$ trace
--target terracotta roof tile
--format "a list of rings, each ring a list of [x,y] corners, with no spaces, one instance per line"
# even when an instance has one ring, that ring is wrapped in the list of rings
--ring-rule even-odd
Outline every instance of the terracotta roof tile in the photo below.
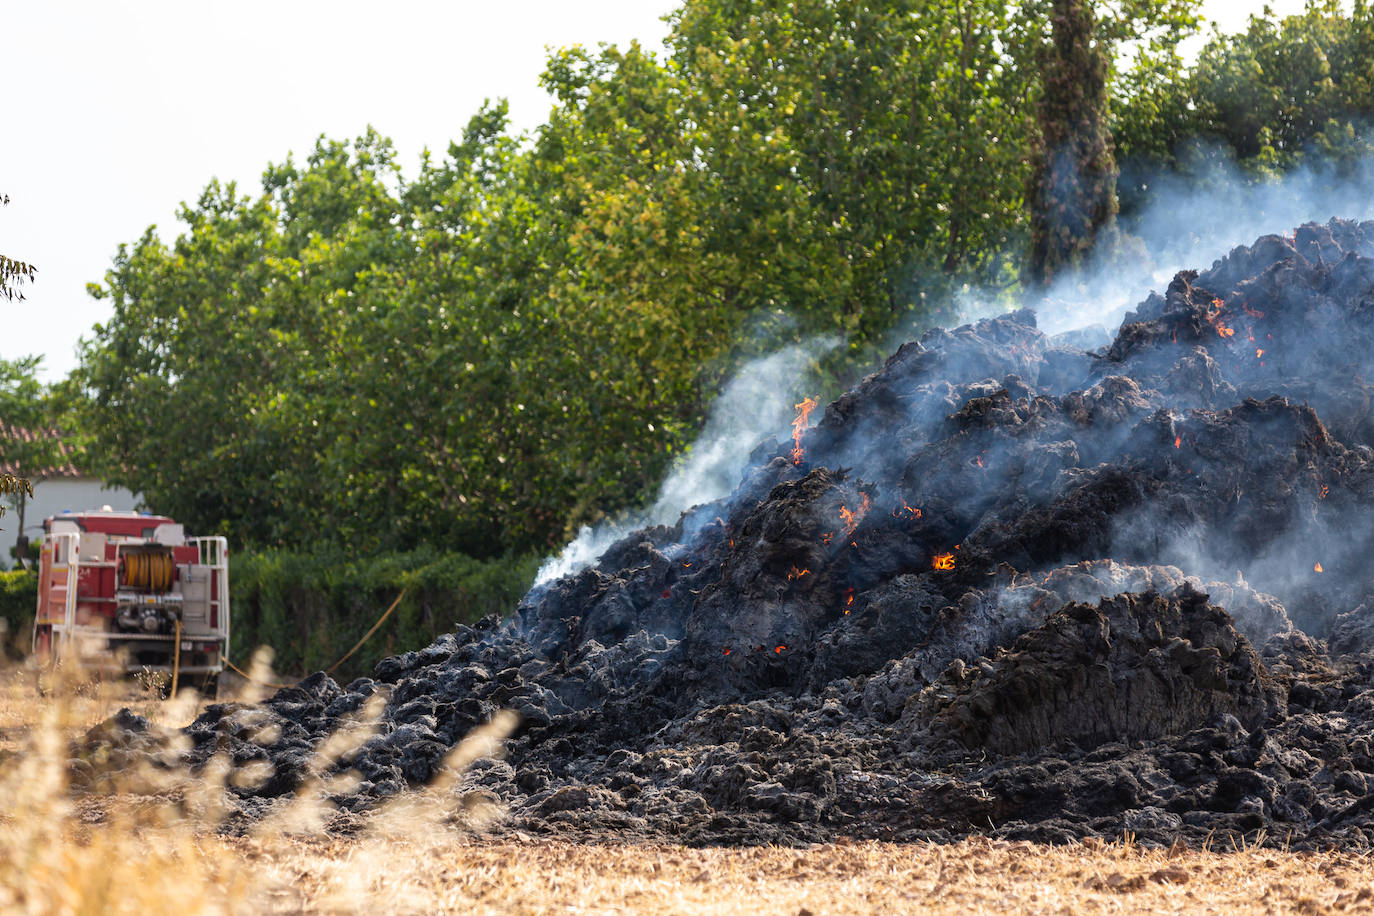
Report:
[[[0,422],[0,473],[26,477],[32,480],[63,478],[78,478],[86,476],[73,463],[72,459],[76,454],[74,449],[62,440],[60,431],[54,428],[40,429],[30,429]],[[6,444],[11,442],[32,443],[43,439],[55,440],[59,454],[65,460],[59,464],[41,468],[21,467],[18,461],[6,459]]]

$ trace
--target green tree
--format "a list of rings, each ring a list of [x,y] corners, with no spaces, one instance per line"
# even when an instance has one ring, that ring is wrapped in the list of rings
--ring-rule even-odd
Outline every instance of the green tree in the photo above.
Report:
[[[1349,15],[1337,0],[1312,0],[1302,13],[1282,17],[1269,10],[1251,17],[1244,32],[1229,36],[1214,30],[1192,68],[1122,101],[1124,150],[1127,155],[1183,170],[1219,155],[1261,177],[1284,171],[1310,159],[1347,170],[1368,159],[1374,148],[1367,131],[1374,112],[1374,13],[1366,0],[1356,0]]]
[[[20,474],[0,474],[0,516],[8,508],[18,512],[17,526],[22,538],[27,500],[33,496],[32,483],[42,481],[49,470],[66,463],[54,425],[53,407],[48,390],[36,377],[41,357],[29,356],[11,360],[0,360],[0,461]]]

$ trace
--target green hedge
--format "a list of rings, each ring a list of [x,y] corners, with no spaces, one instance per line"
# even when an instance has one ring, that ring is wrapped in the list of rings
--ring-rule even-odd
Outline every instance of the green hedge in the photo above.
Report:
[[[4,622],[3,646],[5,657],[20,658],[27,654],[31,644],[32,627],[36,606],[38,577],[35,572],[23,570],[0,571],[0,617]]]
[[[482,561],[465,555],[424,548],[410,552],[383,554],[360,558],[331,553],[307,554],[278,551],[231,554],[230,581],[232,616],[230,660],[245,669],[255,647],[266,644],[275,650],[275,669],[287,674],[302,674],[331,666],[359,640],[404,588],[407,594],[385,624],[334,675],[342,682],[361,674],[369,674],[380,658],[427,645],[441,634],[492,613],[509,615],[532,582],[540,557],[518,556]]]

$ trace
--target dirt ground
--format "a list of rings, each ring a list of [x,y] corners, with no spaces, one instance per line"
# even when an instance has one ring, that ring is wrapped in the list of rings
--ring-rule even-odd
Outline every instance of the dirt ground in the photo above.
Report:
[[[67,740],[124,705],[170,726],[190,720],[202,702],[160,703],[129,688],[87,687],[58,698],[39,696],[28,677],[19,671],[0,679],[0,902],[3,912],[56,913],[583,913],[838,914],[861,913],[1310,913],[1374,911],[1374,859],[1338,852],[1300,854],[1262,849],[1142,849],[1129,841],[1052,847],[974,839],[953,845],[842,843],[799,849],[578,845],[518,834],[491,835],[443,827],[413,811],[379,821],[359,837],[329,837],[300,820],[242,837],[222,836],[198,812],[187,789],[129,793],[113,798],[71,797],[64,788],[61,759]]]
[[[1314,913],[1374,910],[1374,866],[1366,859],[1336,854],[1297,855],[1253,850],[1226,852],[1144,850],[1121,844],[1053,848],[973,840],[951,846],[856,843],[801,849],[686,849],[678,847],[592,847],[534,841],[480,845],[460,842],[420,850],[401,842],[364,848],[347,843],[242,844],[237,853],[270,876],[280,889],[271,902],[277,912],[354,911],[529,913],[857,914],[862,913]]]

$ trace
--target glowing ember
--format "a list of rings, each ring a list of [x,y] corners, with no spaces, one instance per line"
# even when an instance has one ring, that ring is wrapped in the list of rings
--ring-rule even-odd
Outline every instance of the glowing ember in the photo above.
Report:
[[[1318,562],[1314,564],[1314,572],[1319,573],[1323,573],[1324,571],[1322,564]]]
[[[671,597],[671,589],[664,589],[661,595],[662,599],[667,599]]]
[[[681,565],[685,568],[689,568],[693,565],[689,562],[685,562]]]
[[[803,451],[801,443],[811,413],[818,404],[818,397],[813,396],[805,399],[794,407],[799,412],[792,423],[792,436],[794,444],[791,454],[794,465],[800,466],[803,461]]]
[[[787,577],[788,581],[799,579],[809,573],[809,569],[798,569],[797,567],[793,566],[789,572]]]
[[[785,645],[779,645],[775,647],[775,654],[781,654],[788,647]]]
[[[728,656],[730,655],[732,650],[727,647],[723,649],[723,654],[724,656]]]
[[[1206,320],[1211,324],[1222,339],[1232,338],[1235,334],[1235,330],[1224,323],[1224,304],[1222,300],[1218,298],[1211,301],[1214,311],[1206,316]]]
[[[902,499],[901,506],[892,510],[891,514],[893,518],[902,519],[918,519],[922,517],[922,511],[918,508],[914,508],[910,506]]]
[[[870,505],[870,497],[865,493],[861,493],[861,503],[857,511],[852,511],[842,504],[839,511],[844,523],[844,536],[851,535],[859,523],[866,514]]]
[[[1329,491],[1329,487],[1323,484],[1320,488],[1320,498],[1324,499],[1328,497]]]
[[[937,570],[952,570],[956,567],[953,553],[942,553],[933,557],[933,568]]]
[[[833,539],[834,535],[834,532],[827,532],[822,535],[822,543],[825,545],[829,545]]]

